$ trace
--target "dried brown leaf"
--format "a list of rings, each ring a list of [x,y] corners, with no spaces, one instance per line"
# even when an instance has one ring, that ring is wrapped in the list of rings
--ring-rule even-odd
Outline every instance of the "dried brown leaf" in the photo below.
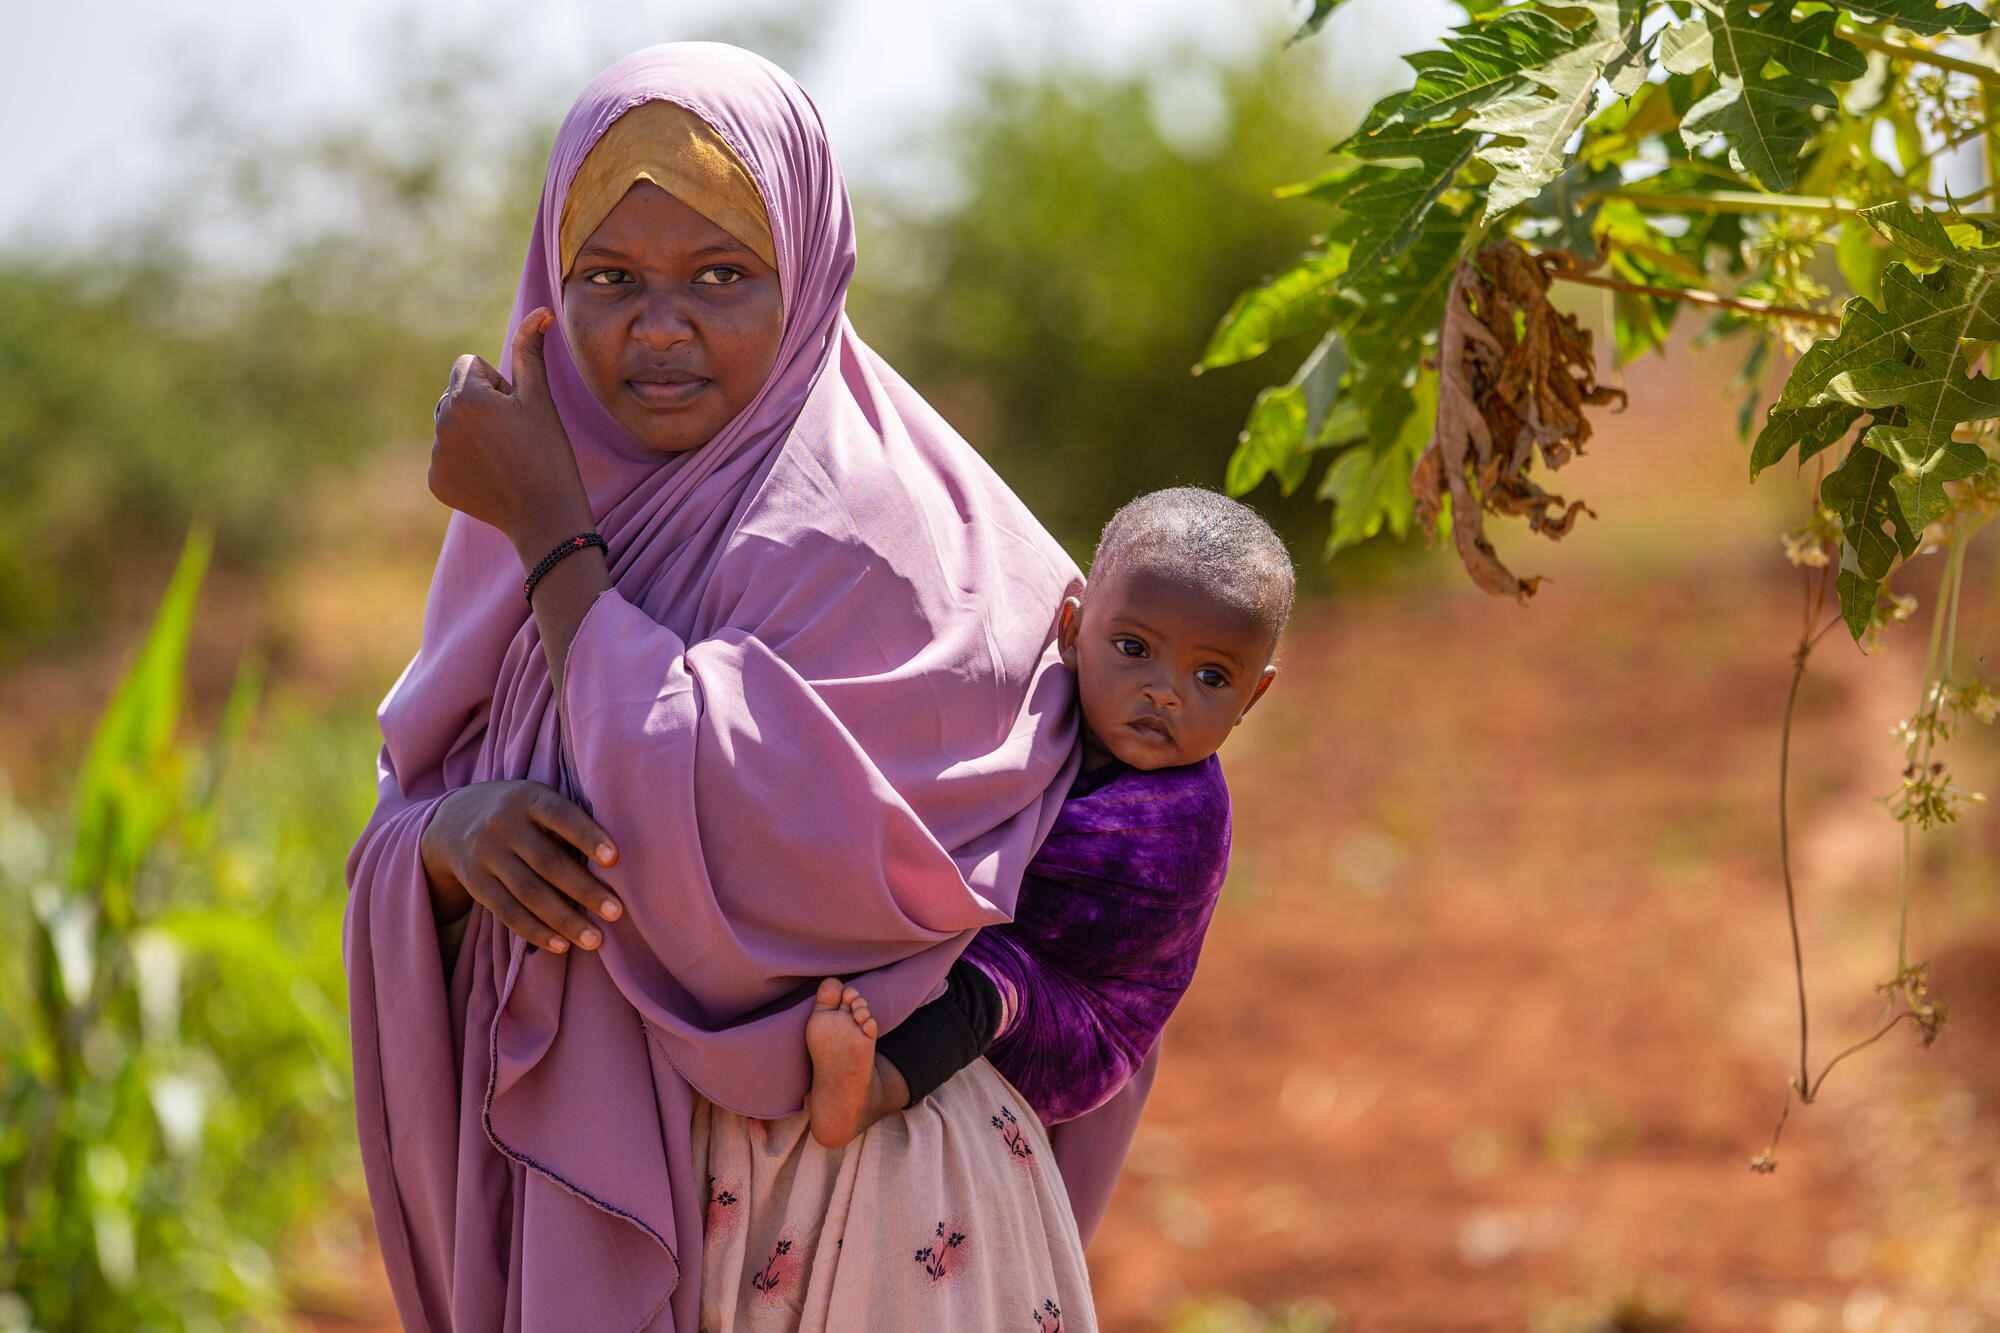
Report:
[[[1579,513],[1596,514],[1586,505],[1546,491],[1527,475],[1538,451],[1545,467],[1554,470],[1581,453],[1592,432],[1585,408],[1624,403],[1623,391],[1597,383],[1589,332],[1547,300],[1552,274],[1577,266],[1568,253],[1535,255],[1510,240],[1486,245],[1473,260],[1461,262],[1449,296],[1438,348],[1439,406],[1434,434],[1411,479],[1419,517],[1433,535],[1444,493],[1451,494],[1455,545],[1477,587],[1526,602],[1541,580],[1516,576],[1499,560],[1483,529],[1485,513],[1527,517],[1530,530],[1557,540],[1569,533]]]

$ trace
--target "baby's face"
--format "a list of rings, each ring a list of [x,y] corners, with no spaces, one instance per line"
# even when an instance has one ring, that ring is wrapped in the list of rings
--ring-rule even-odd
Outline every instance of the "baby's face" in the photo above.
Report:
[[[1090,584],[1078,609],[1065,608],[1062,643],[1065,660],[1077,670],[1084,721],[1103,747],[1132,768],[1148,770],[1195,763],[1213,755],[1276,674],[1268,664],[1271,647],[1269,629],[1254,613],[1222,600],[1198,585],[1143,567],[1127,567]]]

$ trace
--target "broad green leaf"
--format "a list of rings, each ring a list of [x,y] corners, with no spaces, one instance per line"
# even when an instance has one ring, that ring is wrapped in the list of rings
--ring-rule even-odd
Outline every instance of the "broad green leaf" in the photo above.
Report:
[[[1906,450],[1894,441],[1886,441],[1889,452],[1902,469],[1892,484],[1904,514],[1912,528],[1920,532],[1949,509],[1951,503],[1943,488],[1946,482],[1968,479],[1989,467],[1987,457],[1977,445],[1967,442],[1950,442],[1942,449],[1931,451],[1921,445],[1914,451]],[[1870,431],[1870,444],[1875,444],[1878,432]]]
[[[2000,246],[1987,239],[1992,232],[1976,225],[1986,219],[1961,219],[1961,225],[1968,233],[1969,247],[1954,242],[1941,213],[1916,209],[1899,200],[1862,210],[1861,221],[1892,243],[1927,266],[1946,264],[1989,270],[2000,270]]]
[[[1299,387],[1290,384],[1263,388],[1256,398],[1225,472],[1225,488],[1231,496],[1240,496],[1252,490],[1295,453],[1303,449],[1307,413],[1304,393]]]
[[[1349,267],[1360,272],[1397,256],[1416,239],[1431,208],[1471,156],[1478,136],[1459,130],[1409,131],[1398,126],[1369,135],[1352,137],[1340,149],[1364,160],[1364,165],[1311,191],[1311,196],[1338,207],[1340,215],[1329,228],[1329,234],[1350,246]]]
[[[1859,78],[1867,71],[1866,59],[1860,49],[1836,34],[1837,13],[1826,8],[1795,22],[1791,17],[1796,0],[1776,0],[1758,12],[1751,11],[1752,0],[1697,0],[1706,15],[1717,73],[1756,82],[1768,62],[1775,61],[1793,75],[1823,81],[1845,81]]]
[[[1682,123],[1682,137],[1691,150],[1720,135],[1728,142],[1731,165],[1756,177],[1760,183],[1778,190],[1790,189],[1796,182],[1801,168],[1799,157],[1818,128],[1812,114],[1814,107],[1831,109],[1838,104],[1831,89],[1805,78],[1787,75],[1751,83],[1732,76],[1719,76],[1716,89],[1691,108]]]
[[[1671,73],[1690,75],[1714,67],[1713,35],[1703,15],[1698,13],[1661,33],[1658,54],[1662,65]]]
[[[1600,80],[1609,78],[1621,96],[1635,91],[1645,71],[1638,61],[1642,8],[1632,0],[1594,0],[1587,7],[1593,19],[1579,40],[1525,72],[1526,85],[1489,97],[1465,123],[1465,128],[1497,136],[1479,148],[1478,157],[1495,168],[1496,175],[1489,188],[1486,215],[1492,218],[1537,195],[1566,165],[1570,141],[1595,108]]]
[[[1926,364],[1878,364],[1841,373],[1829,385],[1829,392],[1846,403],[1877,409],[1901,407],[1906,415],[1905,424],[1872,426],[1866,436],[1871,442],[1913,453],[1920,447],[1928,452],[1944,448],[1957,424],[2000,416],[2000,379],[1966,376],[1956,358],[1935,368]]]
[[[1878,304],[1882,301],[1882,279],[1893,256],[1890,249],[1876,242],[1874,231],[1859,219],[1849,218],[1841,222],[1836,250],[1836,261],[1841,273],[1855,294]]]
[[[1302,390],[1307,411],[1304,439],[1308,448],[1319,438],[1349,364],[1340,331],[1330,329],[1303,362],[1291,381]],[[1297,481],[1285,485],[1287,493],[1296,487]],[[1306,458],[1302,450],[1299,456],[1302,467]]]
[[[1877,449],[1856,445],[1841,465],[1822,480],[1819,500],[1840,517],[1844,539],[1854,555],[1858,572],[1864,579],[1879,580],[1886,576],[1898,555],[1912,554],[1918,541],[1900,505],[1893,484],[1900,471],[1896,462]]]
[[[1394,438],[1382,445],[1359,444],[1343,452],[1329,468],[1318,493],[1321,499],[1332,502],[1334,513],[1327,548],[1328,555],[1371,538],[1386,528],[1398,538],[1408,533],[1414,506],[1409,477],[1431,434],[1436,413],[1437,379],[1435,372],[1424,373],[1413,390],[1413,409]]]
[[[1197,371],[1235,364],[1262,355],[1274,342],[1324,325],[1332,315],[1332,300],[1337,282],[1348,266],[1348,248],[1340,243],[1307,254],[1289,270],[1239,295],[1217,326],[1197,367]]]
[[[1801,465],[1842,437],[1862,414],[1861,409],[1836,401],[1801,407],[1785,407],[1782,401],[1771,408],[1752,450],[1750,468],[1753,482],[1761,471],[1780,461],[1797,445]]]
[[[1842,613],[1842,618],[1852,637],[1858,641],[1866,632],[1881,594],[1881,579],[1867,579],[1854,569],[1843,566],[1836,578],[1836,586]]]
[[[184,666],[197,598],[213,544],[206,529],[190,534],[144,645],[100,720],[80,776],[75,799],[76,829],[69,882],[80,892],[103,894],[114,924],[124,907],[125,882],[178,803],[182,776],[171,749],[181,703]]]
[[[1523,72],[1558,57],[1588,35],[1587,30],[1572,31],[1540,10],[1506,9],[1491,17],[1453,30],[1443,38],[1443,48],[1407,55],[1403,58],[1417,73],[1416,83],[1397,99],[1384,99],[1376,108],[1377,119],[1364,127],[1367,132],[1401,123],[1433,123],[1450,118],[1526,83]]]
[[[1316,34],[1344,0],[1312,0],[1312,9],[1308,16],[1286,41],[1288,46],[1304,40]]]
[[[1984,33],[1992,29],[1993,21],[1968,4],[1961,3],[1940,7],[1931,0],[1839,0],[1839,7],[1850,14],[1886,20],[1910,32],[1931,36],[1952,32],[1968,35]]]

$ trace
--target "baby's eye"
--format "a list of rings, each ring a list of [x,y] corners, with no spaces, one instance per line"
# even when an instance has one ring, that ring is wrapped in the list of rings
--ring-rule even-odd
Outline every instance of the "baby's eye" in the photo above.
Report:
[[[592,284],[603,286],[615,285],[629,279],[630,275],[627,271],[613,268],[607,268],[594,271],[588,275],[586,281]]]
[[[713,266],[702,271],[696,277],[695,281],[702,284],[724,286],[733,285],[746,276],[742,270],[728,266]]]
[[[1201,669],[1196,672],[1196,678],[1203,684],[1212,689],[1222,689],[1227,687],[1229,680],[1226,673],[1217,668],[1210,667]]]
[[[1119,636],[1112,640],[1114,648],[1123,655],[1136,658],[1146,656],[1146,646],[1143,641],[1134,637],[1126,636]]]

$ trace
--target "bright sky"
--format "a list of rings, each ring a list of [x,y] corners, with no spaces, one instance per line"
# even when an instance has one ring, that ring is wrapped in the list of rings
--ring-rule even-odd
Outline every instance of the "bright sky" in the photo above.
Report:
[[[785,58],[775,47],[797,39],[812,53],[797,72],[822,109],[850,177],[884,181],[896,146],[933,110],[948,105],[973,71],[996,62],[1016,69],[1079,62],[1107,69],[1157,71],[1156,105],[1185,132],[1198,137],[1205,105],[1201,82],[1172,74],[1177,53],[1256,57],[1304,10],[1300,0],[624,0],[487,0],[354,0],[307,6],[256,0],[69,0],[19,6],[0,50],[0,180],[0,241],[85,240],[135,211],[178,171],[178,122],[204,102],[235,122],[264,117],[297,123],[352,115],[383,82],[401,53],[462,46],[491,58],[496,106],[553,122],[592,72],[627,50],[666,39],[751,33],[750,43]],[[1460,12],[1446,0],[1350,0],[1325,33],[1284,57],[1324,65],[1328,79],[1371,98],[1409,78],[1396,56],[1429,44]],[[760,22],[792,30],[762,42],[754,37]]]

